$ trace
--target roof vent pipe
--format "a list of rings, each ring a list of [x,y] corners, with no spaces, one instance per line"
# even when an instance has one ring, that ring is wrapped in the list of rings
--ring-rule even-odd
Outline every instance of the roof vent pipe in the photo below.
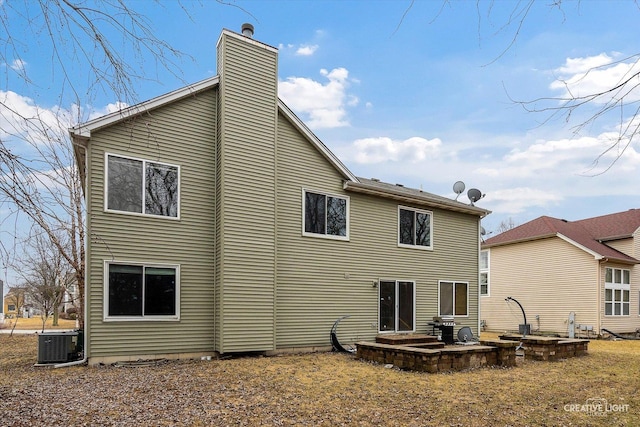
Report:
[[[253,25],[248,23],[244,23],[241,28],[242,28],[242,33],[245,37],[252,38],[254,33],[254,29]]]

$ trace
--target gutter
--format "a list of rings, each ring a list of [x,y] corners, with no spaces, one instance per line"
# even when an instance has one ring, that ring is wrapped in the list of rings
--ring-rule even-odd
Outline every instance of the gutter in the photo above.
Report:
[[[477,216],[483,218],[488,215],[490,211],[478,207],[466,205],[459,202],[452,201],[444,198],[435,198],[426,193],[424,195],[404,194],[387,190],[382,188],[373,187],[364,183],[353,181],[344,181],[343,186],[344,190],[400,201],[407,203],[417,204],[450,211],[454,211]]]

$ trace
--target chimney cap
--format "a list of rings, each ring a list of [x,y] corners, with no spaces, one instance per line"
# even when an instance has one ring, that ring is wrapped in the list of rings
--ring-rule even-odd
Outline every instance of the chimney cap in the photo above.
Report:
[[[254,33],[254,27],[252,24],[248,23],[243,23],[241,29],[242,27],[242,33],[245,37],[252,38]]]

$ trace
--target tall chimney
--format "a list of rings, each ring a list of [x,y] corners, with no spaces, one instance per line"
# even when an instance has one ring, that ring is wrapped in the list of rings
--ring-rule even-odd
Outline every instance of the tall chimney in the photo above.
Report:
[[[248,23],[244,23],[241,28],[242,28],[242,33],[245,37],[252,38],[254,33],[254,29],[253,25]]]

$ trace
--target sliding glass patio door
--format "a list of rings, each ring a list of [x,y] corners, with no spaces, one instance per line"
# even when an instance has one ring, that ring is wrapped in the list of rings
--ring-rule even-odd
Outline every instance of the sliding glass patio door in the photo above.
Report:
[[[415,330],[415,283],[411,281],[379,280],[379,332],[411,332]]]

